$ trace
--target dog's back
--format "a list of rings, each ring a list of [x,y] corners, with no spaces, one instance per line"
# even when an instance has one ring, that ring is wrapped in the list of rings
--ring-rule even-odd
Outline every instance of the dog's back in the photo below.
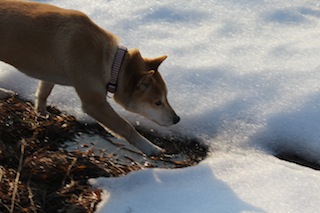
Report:
[[[43,49],[45,48],[49,49],[60,39],[56,38],[57,28],[62,28],[64,21],[62,20],[65,16],[60,16],[60,9],[53,6],[29,2],[17,1],[6,1],[0,1],[0,42],[1,46],[0,51],[0,58],[6,62],[17,66],[17,61],[13,61],[26,57],[26,55],[20,55],[31,49],[34,55],[46,57],[41,54],[48,52]],[[54,16],[54,18],[50,18],[50,16]],[[28,58],[29,61],[32,58]]]
[[[104,50],[108,49],[108,44],[104,41],[109,41],[113,45],[117,42],[113,35],[104,31],[96,25],[85,15],[78,11],[62,9],[51,5],[32,2],[5,0],[0,0],[0,60],[12,65],[21,71],[35,78],[45,80],[56,81],[53,83],[66,84],[70,84],[68,78],[67,73],[64,69],[70,69],[70,67],[65,67],[66,64],[72,64],[78,62],[66,63],[66,61],[81,60],[91,54],[91,51]],[[63,83],[61,79],[67,80]]]

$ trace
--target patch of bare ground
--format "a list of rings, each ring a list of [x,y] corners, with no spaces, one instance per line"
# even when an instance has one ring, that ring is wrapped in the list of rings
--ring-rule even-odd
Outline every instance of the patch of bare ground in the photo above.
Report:
[[[126,175],[127,173],[149,167],[179,168],[195,165],[206,157],[208,149],[196,139],[179,137],[175,138],[161,135],[148,130],[139,129],[145,136],[164,148],[170,153],[176,153],[176,157],[164,157],[151,159],[138,153],[139,162],[125,155],[118,156],[114,153],[108,153],[108,151],[102,151],[98,154],[92,150],[82,151],[78,150],[69,152],[60,147],[67,141],[73,140],[78,135],[84,133],[98,135],[110,141],[111,136],[98,125],[78,122],[73,116],[67,115],[52,107],[48,107],[49,117],[38,116],[34,111],[31,103],[14,97],[0,100],[0,212],[49,212],[94,212],[97,204],[101,201],[101,190],[94,188],[86,182],[89,178],[102,177],[113,177]],[[127,148],[128,153],[133,151]],[[119,145],[122,150],[126,148]],[[120,160],[124,157],[127,161]],[[166,162],[162,164],[157,162]]]

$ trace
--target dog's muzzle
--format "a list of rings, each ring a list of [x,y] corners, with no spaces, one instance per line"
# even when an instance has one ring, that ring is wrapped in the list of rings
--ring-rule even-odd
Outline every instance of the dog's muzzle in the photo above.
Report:
[[[180,117],[176,115],[173,119],[173,124],[177,124],[180,120]]]

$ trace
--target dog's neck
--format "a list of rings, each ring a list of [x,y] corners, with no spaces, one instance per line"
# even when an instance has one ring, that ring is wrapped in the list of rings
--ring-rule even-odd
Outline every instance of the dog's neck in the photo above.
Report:
[[[113,62],[111,72],[111,76],[109,81],[106,87],[107,87],[107,92],[112,93],[110,94],[115,94],[115,93],[117,89],[119,76],[124,59],[127,52],[128,51],[126,47],[120,45],[117,49]]]

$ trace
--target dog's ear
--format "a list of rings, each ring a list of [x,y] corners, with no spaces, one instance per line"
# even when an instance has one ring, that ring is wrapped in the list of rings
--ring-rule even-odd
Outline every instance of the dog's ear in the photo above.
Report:
[[[142,91],[146,90],[150,85],[151,83],[151,78],[154,74],[155,72],[156,71],[152,70],[150,71],[149,71],[143,74],[137,86],[138,89]]]
[[[158,58],[148,59],[144,59],[148,66],[149,66],[150,70],[154,70],[157,71],[157,70],[160,65],[167,57],[165,54],[164,56],[156,57]]]

